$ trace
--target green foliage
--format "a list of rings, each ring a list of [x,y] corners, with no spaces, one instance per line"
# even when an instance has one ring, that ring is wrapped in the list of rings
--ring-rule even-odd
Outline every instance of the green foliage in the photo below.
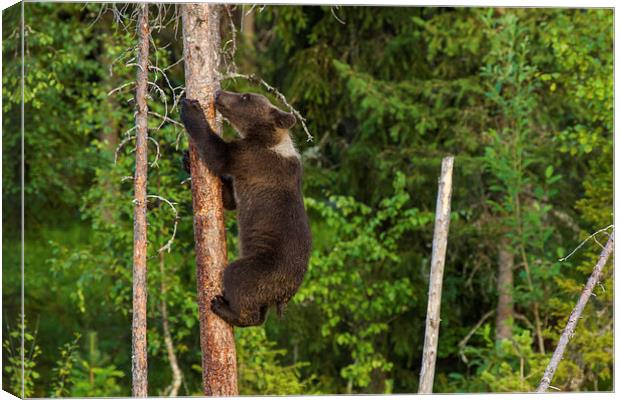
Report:
[[[82,24],[82,6],[60,7],[53,4],[25,4],[26,44],[27,57],[24,80],[25,137],[25,152],[28,157],[24,189],[29,201],[30,211],[46,207],[55,207],[63,210],[71,208],[80,201],[81,187],[88,184],[93,153],[83,150],[89,143],[89,136],[100,122],[103,116],[95,111],[95,102],[106,95],[93,79],[105,69],[97,59],[91,56],[98,44],[94,37],[99,33],[86,24]],[[20,157],[12,157],[3,166],[8,173],[3,179],[7,195],[19,189],[18,176]],[[21,90],[3,92],[3,113],[19,117],[21,104]],[[9,63],[3,72],[3,87],[15,88],[20,87],[21,63]],[[12,154],[19,154],[18,130],[4,143]],[[4,54],[19,54],[20,42],[9,40],[3,46]],[[66,154],[66,157],[53,157],[57,154]],[[93,10],[97,7],[89,6],[84,10]],[[11,33],[11,37],[18,35],[18,31]],[[33,214],[27,213],[30,221]]]
[[[612,148],[613,130],[613,57],[610,50],[613,46],[611,21],[612,15],[598,10],[589,10],[585,12],[559,16],[550,25],[550,33],[547,40],[557,55],[557,68],[563,78],[558,84],[558,90],[571,99],[569,110],[574,121],[559,133],[558,140],[559,150],[570,155],[572,161],[585,156],[585,168],[579,179],[583,186],[583,197],[575,201],[575,208],[588,227],[571,241],[573,247],[593,231],[607,226],[613,222],[612,210],[613,200]],[[609,260],[602,281],[597,287],[578,325],[570,346],[571,350],[560,366],[573,372],[566,378],[570,390],[600,390],[604,387],[611,387],[611,372],[613,364],[613,330],[610,323],[613,318],[613,260]],[[563,303],[560,297],[552,299],[550,313],[557,322],[551,330],[554,337],[558,337],[576,298],[580,293],[586,278],[591,272],[600,252],[598,246],[591,245],[580,260],[569,260],[561,278],[556,280],[559,290],[572,301]],[[607,240],[602,234],[598,240],[603,242]]]
[[[495,108],[498,130],[490,130],[487,134],[490,139],[489,144],[484,148],[483,165],[491,176],[489,187],[491,195],[487,202],[496,218],[498,234],[509,238],[509,244],[523,267],[523,272],[518,276],[525,278],[515,283],[515,301],[520,308],[538,307],[547,290],[545,282],[557,276],[560,271],[558,263],[552,261],[556,254],[546,247],[555,231],[546,222],[548,212],[553,208],[551,203],[558,192],[553,185],[562,177],[554,173],[553,159],[540,151],[548,146],[549,138],[544,132],[537,132],[535,127],[541,117],[535,114],[540,107],[536,92],[540,86],[539,73],[531,63],[529,31],[515,15],[509,14],[499,19],[489,19],[485,20],[491,30],[499,32],[491,38],[490,50],[486,57],[487,65],[480,70],[487,87],[486,96],[491,106]]]
[[[528,329],[516,334],[510,339],[505,339],[498,341],[492,340],[492,329],[490,324],[485,324],[478,335],[483,343],[483,347],[467,346],[462,353],[467,361],[468,367],[474,369],[476,378],[472,380],[458,373],[451,377],[455,380],[452,384],[455,391],[470,392],[530,392],[535,390],[546,367],[547,361],[545,357],[538,353],[534,352],[533,340]],[[565,375],[564,371],[558,370],[558,376]]]
[[[72,369],[70,378],[73,383],[70,393],[71,397],[104,397],[121,396],[125,391],[120,384],[119,379],[125,374],[114,366],[109,364],[109,357],[101,352],[98,347],[96,332],[89,332],[87,336],[87,342],[86,357],[81,357],[76,360],[77,367]]]
[[[238,382],[240,390],[240,395],[251,395],[257,393],[265,395],[295,395],[312,393],[311,378],[302,379],[300,370],[308,364],[300,361],[289,365],[281,365],[281,357],[286,354],[286,350],[278,349],[275,342],[269,340],[262,327],[238,330],[235,333],[237,348]]]
[[[56,376],[55,380],[52,384],[52,390],[50,397],[56,398],[61,397],[66,397],[70,394],[69,390],[73,383],[73,378],[71,375],[74,367],[78,362],[78,343],[81,337],[79,334],[75,334],[75,340],[64,345],[60,348],[60,352],[56,367],[51,372]]]
[[[3,376],[3,387],[11,393],[17,396],[26,397],[33,395],[36,381],[40,379],[40,374],[35,369],[37,366],[37,359],[41,354],[41,349],[37,343],[37,331],[33,332],[28,328],[27,321],[20,316],[16,325],[16,329],[10,329],[7,321],[7,329],[8,333],[7,337],[3,342],[3,348],[6,352],[8,357],[4,357]]]
[[[322,338],[329,343],[335,343],[336,351],[349,355],[350,361],[340,369],[340,374],[351,386],[363,388],[370,384],[373,371],[389,372],[393,366],[386,356],[379,339],[389,330],[391,322],[411,310],[416,299],[409,272],[403,267],[398,251],[398,244],[404,234],[428,225],[433,219],[432,215],[407,206],[410,196],[405,190],[405,176],[399,172],[395,178],[392,196],[383,199],[376,210],[356,201],[352,197],[330,196],[324,202],[307,197],[306,206],[315,218],[315,224],[321,226],[321,234],[314,237],[314,250],[305,284],[294,299],[301,307],[314,305],[320,310],[323,317],[319,325]]]

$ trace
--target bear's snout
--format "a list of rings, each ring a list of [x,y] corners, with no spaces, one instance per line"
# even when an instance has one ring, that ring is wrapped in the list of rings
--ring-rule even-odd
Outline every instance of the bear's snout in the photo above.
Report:
[[[224,93],[223,91],[219,89],[215,91],[214,96],[214,103],[217,110],[221,113],[226,111],[227,110],[227,106],[225,103],[225,98]]]

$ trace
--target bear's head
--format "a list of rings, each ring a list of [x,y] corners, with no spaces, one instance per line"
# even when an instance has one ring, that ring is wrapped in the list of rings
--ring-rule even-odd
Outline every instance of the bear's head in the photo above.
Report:
[[[254,93],[240,93],[218,90],[215,94],[215,104],[216,108],[233,126],[243,138],[256,138],[267,143],[279,142],[283,132],[291,128],[296,122],[295,116],[291,113],[285,112],[272,105],[268,99],[262,95]]]

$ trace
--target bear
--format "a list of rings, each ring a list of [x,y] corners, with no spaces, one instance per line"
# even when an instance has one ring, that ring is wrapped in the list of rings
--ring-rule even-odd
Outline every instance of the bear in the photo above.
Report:
[[[190,138],[202,159],[212,173],[222,179],[222,193],[225,209],[236,209],[239,240],[239,257],[223,269],[223,292],[211,301],[211,310],[230,324],[239,327],[257,326],[264,323],[268,309],[275,306],[279,315],[301,285],[309,263],[312,239],[309,222],[304,206],[302,192],[302,165],[300,156],[294,146],[289,130],[296,122],[294,115],[276,108],[265,96],[254,93],[238,93],[219,90],[215,92],[215,108],[237,131],[239,138],[226,142],[212,130],[198,101],[186,98],[181,101],[181,119]]]

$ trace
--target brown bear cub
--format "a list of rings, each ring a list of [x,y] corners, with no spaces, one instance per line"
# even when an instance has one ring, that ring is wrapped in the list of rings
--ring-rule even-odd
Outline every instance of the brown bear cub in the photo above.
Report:
[[[222,295],[214,297],[210,309],[230,324],[243,327],[259,325],[264,322],[269,306],[276,306],[279,312],[298,290],[307,269],[311,248],[311,234],[301,192],[302,167],[300,158],[287,131],[296,123],[295,117],[274,107],[267,98],[258,94],[217,91],[215,95],[215,107],[237,131],[242,138],[227,142],[213,132],[196,100],[185,99],[181,103],[181,118],[190,137],[211,172],[222,178],[224,206],[228,209],[237,209],[240,246],[238,259],[230,263],[224,271]]]

